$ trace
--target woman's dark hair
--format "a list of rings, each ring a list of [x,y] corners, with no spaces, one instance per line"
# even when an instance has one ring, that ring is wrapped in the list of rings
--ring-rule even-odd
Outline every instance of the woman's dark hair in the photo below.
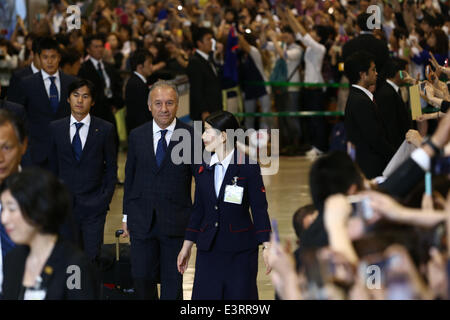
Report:
[[[227,111],[217,111],[207,117],[205,121],[209,124],[214,128],[222,132],[222,131],[226,131],[228,129],[236,130],[240,128],[239,122],[238,121],[234,116],[234,115]]]
[[[311,196],[314,205],[320,212],[323,209],[325,200],[330,196],[339,193],[346,194],[349,189],[352,185],[356,185],[357,189],[361,191],[363,184],[363,180],[357,168],[350,157],[345,152],[335,151],[316,160],[312,165],[309,175],[309,184]]]
[[[61,55],[61,59],[60,66],[62,67],[66,65],[70,65],[70,66],[74,65],[78,60],[79,62],[81,58],[81,54],[78,51],[69,49],[64,49],[66,50],[62,50]]]
[[[58,234],[60,227],[63,223],[70,212],[70,199],[68,191],[62,183],[52,174],[42,169],[34,167],[25,169],[21,172],[13,174],[6,179],[1,186],[2,193],[8,190],[17,202],[24,218],[29,224],[35,226],[41,233],[48,234]]]
[[[234,116],[234,115],[227,111],[217,111],[212,114],[205,119],[205,122],[211,125],[215,129],[219,130],[221,132],[225,132],[229,129],[234,131],[240,128],[240,125],[238,121]],[[233,135],[227,138],[227,146],[235,145],[237,137],[234,133]]]
[[[437,53],[443,56],[447,56],[449,47],[448,42],[448,38],[444,31],[436,28],[432,30],[432,32],[435,36],[436,39],[436,43],[434,48],[432,48],[433,52],[433,54]]]
[[[71,83],[68,88],[68,96],[70,97],[71,94],[76,90],[84,86],[87,86],[89,90],[93,101],[95,100],[95,93],[96,95],[95,89],[95,85],[90,80],[84,79],[82,79]]]

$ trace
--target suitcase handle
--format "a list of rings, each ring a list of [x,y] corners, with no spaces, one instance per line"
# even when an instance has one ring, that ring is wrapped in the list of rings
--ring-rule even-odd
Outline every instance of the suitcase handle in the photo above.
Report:
[[[116,261],[119,261],[120,257],[120,251],[119,247],[120,243],[119,238],[120,240],[120,234],[121,236],[124,232],[124,230],[123,229],[119,229],[115,231],[116,243]]]

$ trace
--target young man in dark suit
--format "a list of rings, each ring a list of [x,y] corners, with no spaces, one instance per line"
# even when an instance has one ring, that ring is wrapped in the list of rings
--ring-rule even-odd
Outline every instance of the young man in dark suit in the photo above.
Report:
[[[11,101],[16,101],[21,94],[20,87],[20,81],[21,79],[39,72],[41,67],[40,66],[40,61],[38,52],[38,48],[40,37],[34,36],[32,43],[32,53],[33,59],[31,65],[17,70],[13,72],[12,77],[11,75],[10,83],[7,94],[7,99]]]
[[[412,126],[411,114],[409,109],[401,96],[400,86],[406,83],[400,76],[400,72],[406,70],[407,62],[404,60],[397,58],[390,58],[385,64],[383,71],[385,80],[381,82],[380,87],[377,87],[375,94],[375,98],[378,106],[383,123],[384,123],[387,135],[386,136],[389,143],[396,149],[398,149],[405,139],[405,135]]]
[[[103,240],[103,235],[106,216],[114,192],[117,179],[117,159],[113,125],[99,118],[90,115],[91,108],[94,104],[95,89],[91,81],[82,79],[69,85],[69,101],[71,109],[71,116],[52,122],[50,126],[50,130],[53,141],[50,162],[51,169],[67,186],[73,197],[73,216],[75,224],[75,239],[80,238],[80,243],[89,259],[94,262],[98,257]]]
[[[153,119],[147,105],[149,90],[147,79],[152,74],[152,58],[150,53],[146,50],[138,50],[131,55],[130,59],[130,63],[133,73],[126,84],[125,95],[125,104],[127,108],[126,125],[128,134],[135,128]]]
[[[173,135],[183,134],[183,145],[193,146],[194,129],[175,118],[178,106],[178,95],[175,86],[165,81],[159,81],[153,85],[149,95],[148,105],[154,120],[135,129],[130,133],[125,171],[123,210],[124,215],[123,226],[125,236],[130,235],[131,245],[131,266],[137,297],[141,299],[158,299],[157,282],[159,275],[161,283],[161,299],[183,299],[182,276],[177,269],[177,257],[183,243],[185,230],[189,220],[192,204],[191,193],[192,171],[192,158],[187,164],[183,161],[178,164],[173,160],[172,149],[175,156],[179,154],[173,149],[181,143],[178,138],[171,141]],[[186,133],[191,141],[185,141]]]
[[[395,152],[395,148],[388,142],[378,106],[374,101],[373,93],[368,90],[375,85],[377,80],[377,74],[373,56],[363,51],[359,51],[350,56],[345,62],[345,73],[351,84],[349,95],[346,106],[345,113],[345,128],[347,135],[347,139],[355,145],[356,151],[356,162],[359,166],[367,178],[371,179],[381,175],[384,169]]]
[[[194,55],[190,58],[187,70],[190,86],[190,117],[193,121],[206,119],[207,116],[215,111],[222,110],[222,100],[221,85],[218,71],[214,63],[212,55],[212,40],[213,34],[211,30],[206,28],[201,27],[193,33],[193,40],[196,50]]]
[[[342,57],[344,61],[352,54],[358,51],[365,51],[369,53],[374,55],[374,60],[377,70],[382,70],[385,63],[389,57],[389,50],[386,42],[378,39],[374,36],[372,30],[370,30],[368,25],[368,21],[371,16],[370,14],[364,12],[357,16],[357,28],[360,32],[359,36],[345,43],[344,47],[343,45]],[[345,70],[345,64],[344,67]]]
[[[38,52],[41,64],[41,71],[25,78],[20,81],[21,95],[16,102],[23,105],[27,114],[29,137],[29,157],[31,164],[47,168],[48,164],[48,158],[51,141],[49,129],[50,122],[70,115],[70,107],[67,100],[68,95],[67,90],[68,86],[73,82],[77,80],[75,77],[67,75],[59,70],[60,55],[58,42],[52,38],[49,37],[41,39],[39,43]]]
[[[107,63],[102,60],[104,51],[104,39],[102,35],[97,34],[89,37],[86,41],[85,45],[89,58],[82,64],[78,74],[79,77],[83,79],[88,79],[94,83],[96,90],[96,95],[94,98],[96,102],[96,107],[92,110],[92,114],[115,125],[115,119],[113,113],[113,109],[119,109],[123,107],[122,88],[122,81],[118,72],[113,66]]]

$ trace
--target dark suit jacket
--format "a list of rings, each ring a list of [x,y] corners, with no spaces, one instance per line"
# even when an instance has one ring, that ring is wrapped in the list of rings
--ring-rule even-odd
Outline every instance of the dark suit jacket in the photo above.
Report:
[[[375,59],[376,68],[378,72],[382,70],[384,63],[388,60],[389,56],[389,51],[386,43],[376,38],[371,34],[362,34],[357,37],[349,41],[343,46],[342,57],[344,61],[352,54],[358,51],[365,51],[373,55]]]
[[[400,96],[390,84],[384,81],[375,93],[375,99],[381,115],[387,135],[386,136],[389,143],[396,149],[398,149],[404,140],[407,131],[412,128],[411,114],[406,105]]]
[[[67,100],[68,96],[68,86],[78,79],[59,71],[61,84],[61,92],[59,92],[60,99],[59,106],[56,113],[54,113],[46,90],[41,72],[32,75],[24,78],[20,82],[21,97],[18,103],[22,104],[26,109],[29,131],[29,147],[27,151],[30,153],[32,163],[38,165],[43,165],[47,162],[51,144],[51,137],[49,128],[50,122],[70,115],[70,106]]]
[[[345,128],[348,140],[354,144],[356,149],[356,161],[366,177],[370,179],[380,175],[396,151],[389,143],[386,137],[386,133],[377,107],[363,91],[357,88],[351,87],[345,110]]]
[[[127,215],[127,223],[132,237],[143,239],[147,238],[155,213],[160,233],[164,235],[183,237],[190,215],[192,204],[191,194],[192,170],[191,164],[174,164],[171,160],[171,153],[173,149],[179,142],[171,140],[165,157],[160,167],[157,167],[153,142],[153,120],[133,130],[130,134],[128,144],[128,151],[125,172],[123,207],[123,213]],[[188,147],[193,147],[194,132],[193,128],[183,123],[177,119],[174,134],[175,135],[177,129],[184,129],[189,135],[190,143]],[[176,154],[186,155],[183,150]],[[193,163],[190,156],[188,162]]]
[[[53,250],[44,267],[41,277],[43,281],[41,287],[46,289],[46,294],[45,300],[90,300],[98,298],[98,287],[93,269],[91,264],[81,252],[70,244],[62,241],[57,241]],[[29,252],[29,246],[19,245],[12,250],[6,257],[4,263],[3,299],[8,300],[14,300],[23,299],[22,284],[25,269],[25,265]],[[81,278],[80,285],[81,289],[69,289],[66,283],[75,283],[69,278],[75,276],[75,272],[68,267],[70,266],[78,266],[80,270],[79,274]]]
[[[55,121],[50,124],[50,128],[52,139],[52,150],[50,160],[50,167],[55,174],[64,182],[73,196],[74,214],[95,215],[106,214],[115,189],[117,178],[117,157],[114,136],[114,129],[113,125],[99,118],[91,116],[91,121],[86,142],[79,163],[75,158],[73,154],[70,138],[70,117],[68,117]]]
[[[26,67],[14,71],[11,77],[9,87],[7,93],[7,99],[11,101],[15,101],[20,100],[21,91],[20,88],[20,79],[24,78],[33,74],[33,71],[30,65]]]
[[[115,124],[115,119],[111,108],[113,105],[118,109],[123,108],[122,87],[122,81],[120,75],[113,66],[103,61],[105,70],[110,80],[110,87],[112,91],[112,98],[108,99],[104,94],[105,85],[97,70],[96,66],[94,66],[90,59],[89,59],[82,64],[78,74],[79,77],[83,79],[88,79],[94,83],[96,92],[95,103],[91,111],[91,114],[98,117]]]
[[[201,116],[202,112],[208,111],[211,113],[215,111],[222,110],[222,100],[221,85],[219,77],[214,72],[209,62],[202,57],[197,52],[190,58],[187,70],[187,74],[189,78],[190,88],[190,116],[192,120],[201,120]]]
[[[214,180],[214,167],[204,164],[197,168],[195,174],[196,184],[195,199],[190,221],[184,238],[196,242],[197,249],[209,251],[213,246],[215,250],[237,252],[255,248],[262,242],[269,241],[271,229],[264,184],[258,164],[249,164],[249,158],[235,150],[233,160],[228,167],[218,197],[216,196]],[[244,193],[241,205],[224,202],[225,189],[227,185],[233,185],[233,177],[238,177],[237,185],[244,188]],[[252,212],[250,216],[250,207]]]
[[[379,185],[380,190],[384,191],[394,197],[398,198],[402,198],[408,195],[408,193],[416,187],[424,178],[425,172],[412,158],[408,158],[402,165],[398,167],[386,181]]]
[[[141,80],[138,76],[133,73],[129,79],[126,85],[125,94],[125,104],[127,108],[126,120],[126,124],[128,133],[135,128],[140,126],[147,122],[152,120],[152,116],[149,110],[148,105],[148,99],[149,89],[148,85]]]

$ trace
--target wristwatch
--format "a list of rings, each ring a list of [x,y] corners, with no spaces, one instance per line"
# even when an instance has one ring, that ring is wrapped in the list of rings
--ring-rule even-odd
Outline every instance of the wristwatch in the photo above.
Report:
[[[427,138],[422,142],[422,146],[424,145],[428,145],[432,148],[435,153],[435,156],[440,156],[442,153],[443,152],[442,149],[438,148],[431,140],[431,138]]]

